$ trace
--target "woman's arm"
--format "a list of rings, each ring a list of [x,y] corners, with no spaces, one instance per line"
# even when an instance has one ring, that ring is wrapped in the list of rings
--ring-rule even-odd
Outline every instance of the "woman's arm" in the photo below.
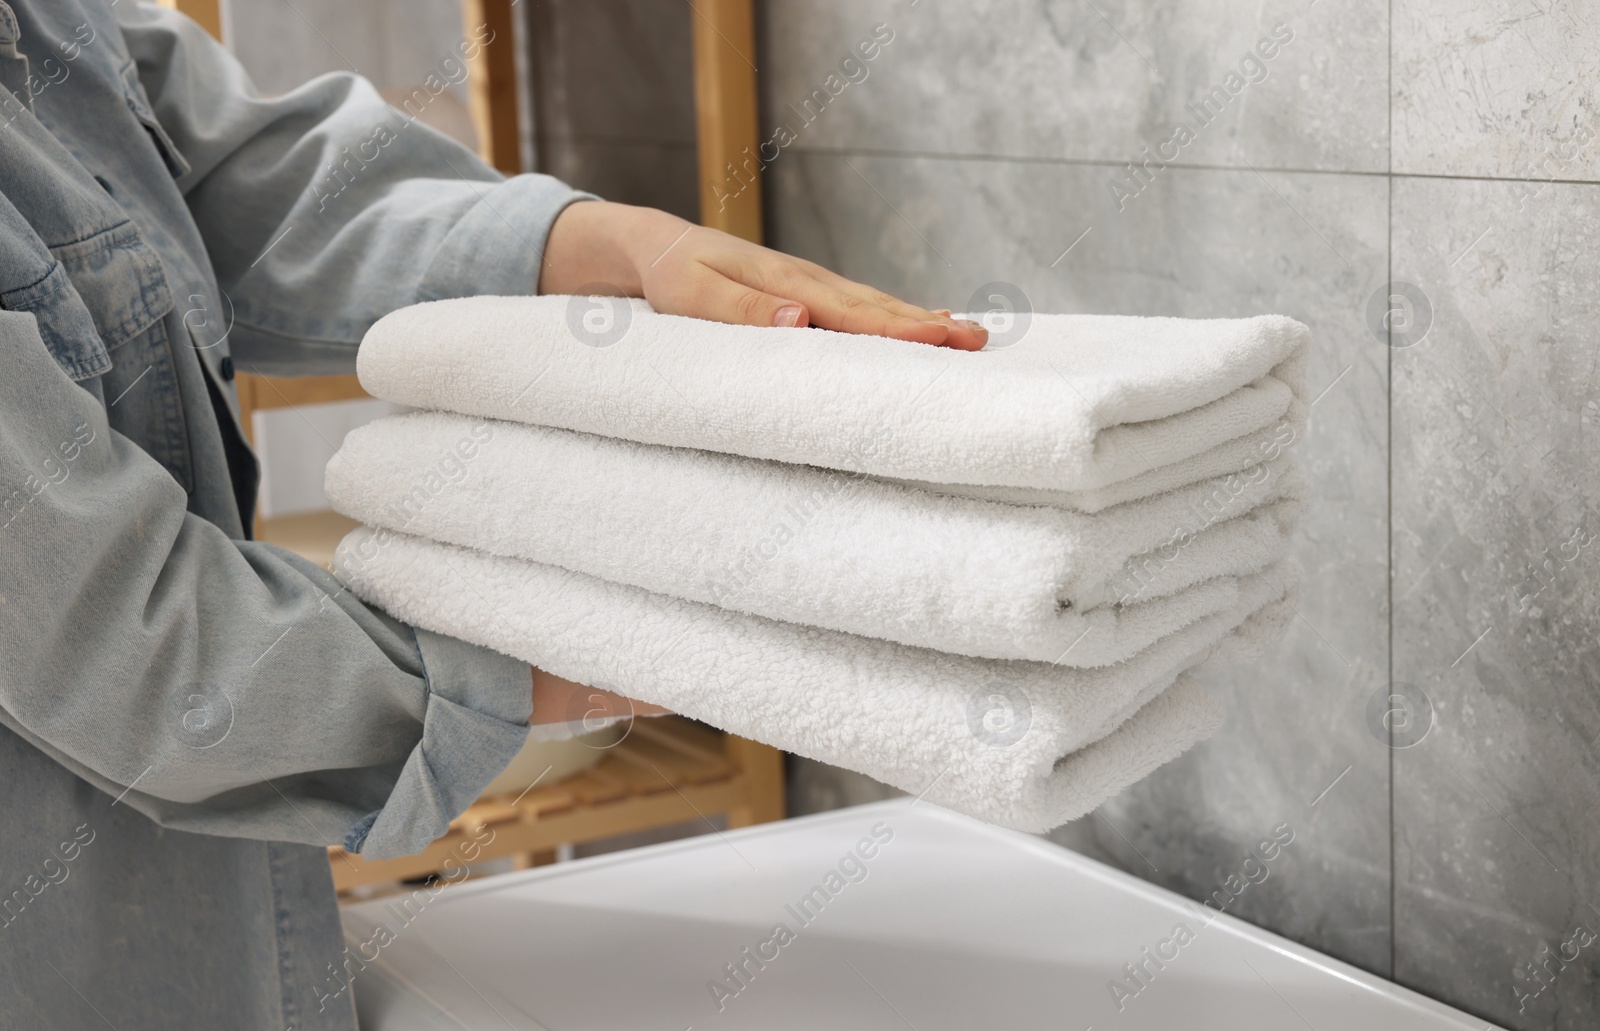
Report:
[[[368,81],[349,73],[326,73],[280,96],[264,97],[232,54],[178,12],[126,1],[113,9],[157,121],[190,167],[177,181],[233,315],[227,343],[240,367],[274,375],[350,373],[365,329],[389,311],[419,302],[481,294],[525,294],[533,291],[549,226],[564,206],[587,195],[543,174],[505,178],[465,148],[421,123],[414,104],[403,110],[387,105]],[[461,47],[478,48],[488,39],[439,42],[450,72],[465,76]]]

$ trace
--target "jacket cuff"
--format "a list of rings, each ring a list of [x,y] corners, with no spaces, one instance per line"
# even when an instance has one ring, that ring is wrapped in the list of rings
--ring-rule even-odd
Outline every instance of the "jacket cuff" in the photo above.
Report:
[[[532,706],[532,676],[529,664],[491,650],[418,628],[414,632],[424,668],[427,696],[421,739],[405,760],[385,807],[361,820],[345,838],[345,849],[379,860],[418,853],[448,830],[450,821],[466,809],[510,762],[527,740]]]
[[[420,282],[417,302],[481,295],[523,296],[535,293],[547,238],[555,219],[567,205],[580,200],[599,200],[595,195],[572,189],[551,176],[525,173],[497,183],[474,183],[480,198],[446,235]]]

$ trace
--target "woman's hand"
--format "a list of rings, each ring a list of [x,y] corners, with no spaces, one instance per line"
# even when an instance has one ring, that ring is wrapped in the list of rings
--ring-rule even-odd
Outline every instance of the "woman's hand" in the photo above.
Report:
[[[988,332],[976,322],[951,319],[949,310],[927,311],[813,264],[686,221],[658,210],[608,202],[583,201],[569,205],[552,225],[538,287],[539,293],[596,293],[601,291],[645,298],[658,311],[739,325],[766,326],[812,326],[969,350],[982,349]]]

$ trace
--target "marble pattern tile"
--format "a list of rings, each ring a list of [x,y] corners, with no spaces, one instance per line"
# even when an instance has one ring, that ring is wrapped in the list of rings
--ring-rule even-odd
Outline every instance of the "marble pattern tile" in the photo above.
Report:
[[[1600,7],[1589,3],[1536,3],[1529,0],[1396,0],[1393,6],[1392,135],[1394,171],[1404,173],[1592,181],[1600,178]]]
[[[1382,974],[1389,966],[1389,857],[1388,748],[1368,727],[1365,707],[1387,678],[1387,347],[1367,327],[1366,302],[1386,278],[1387,182],[1373,176],[1168,169],[1121,210],[1104,187],[1109,168],[1076,164],[796,153],[785,154],[768,172],[777,245],[930,305],[966,306],[977,287],[996,280],[1019,284],[1037,309],[1210,317],[1279,310],[1308,322],[1315,336],[1310,381],[1319,393],[1302,455],[1317,493],[1304,522],[1297,555],[1306,571],[1301,613],[1286,639],[1263,661],[1216,671],[1209,680],[1229,705],[1230,721],[1221,735],[1059,835],[1062,841],[1196,897],[1209,897],[1271,828],[1287,822],[1297,835],[1268,878],[1231,903],[1231,911]]]
[[[1208,0],[1179,4],[1150,0],[1001,0],[979,4],[907,4],[899,0],[775,0],[765,6],[761,64],[767,131],[787,122],[805,148],[1127,161],[1166,149],[1168,159],[1188,164],[1375,171],[1387,168],[1387,0],[1308,5],[1301,0]],[[829,88],[828,79],[880,23],[894,36],[873,58]],[[808,126],[795,109],[818,89],[837,93]],[[1215,88],[1225,89],[1203,120],[1189,110]],[[1285,44],[1266,43],[1267,61],[1252,51],[1281,24]],[[1183,122],[1195,139],[1174,138]]]
[[[1394,676],[1429,697],[1434,715],[1429,737],[1394,754],[1396,979],[1514,1028],[1590,1028],[1600,1025],[1600,940],[1580,949],[1568,945],[1577,929],[1600,934],[1600,648],[1600,469],[1592,456],[1600,427],[1596,327],[1600,319],[1600,185],[1552,185],[1531,201],[1511,182],[1398,179],[1394,199],[1394,278],[1417,286],[1431,307],[1431,327],[1422,341],[1394,350]],[[1570,963],[1548,959],[1566,947]]]

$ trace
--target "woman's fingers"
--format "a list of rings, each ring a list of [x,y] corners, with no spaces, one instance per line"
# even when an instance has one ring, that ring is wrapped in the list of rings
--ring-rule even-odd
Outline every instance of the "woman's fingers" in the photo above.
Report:
[[[817,268],[806,276],[823,287],[825,300],[812,305],[812,321],[814,325],[847,332],[874,333],[912,341],[935,343],[962,350],[980,350],[987,341],[987,331],[977,323],[953,319],[948,309],[932,310],[924,309],[824,269]],[[944,339],[933,340],[923,327],[929,324],[944,327]]]
[[[804,327],[812,324],[808,305],[801,299],[775,295],[739,282],[703,265],[683,289],[673,291],[664,305],[658,304],[658,309],[673,314],[681,314],[735,325],[793,327]]]
[[[913,342],[949,346],[954,325],[950,320],[938,318],[930,312],[919,318],[920,312],[906,313],[891,306],[877,303],[818,283],[815,299],[811,306],[813,325],[842,332],[885,336]]]
[[[928,311],[809,263],[712,231],[680,233],[680,242],[640,271],[645,295],[659,311],[738,325],[797,327],[813,326],[842,332],[885,336],[906,341],[969,350],[982,349],[988,332],[976,323],[951,319],[949,310]]]
[[[877,335],[931,345],[956,346],[971,350],[981,348],[984,342],[948,319],[927,314],[920,319],[839,291],[805,275],[784,276],[778,281],[760,280],[768,289],[757,289],[706,266],[683,294],[675,294],[663,310],[736,325],[792,327],[812,326],[852,333]]]
[[[948,314],[926,311],[884,295],[867,295],[854,291],[843,291],[819,284],[822,293],[811,305],[812,325],[853,333],[876,334],[909,341],[936,344],[962,350],[979,350],[986,344],[987,332],[977,324],[953,320]]]

